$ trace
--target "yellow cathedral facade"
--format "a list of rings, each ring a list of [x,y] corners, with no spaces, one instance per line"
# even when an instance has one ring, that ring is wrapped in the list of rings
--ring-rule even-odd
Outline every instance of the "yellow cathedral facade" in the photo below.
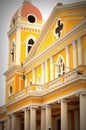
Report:
[[[16,11],[11,20],[10,27],[8,32],[9,46],[8,54],[9,52],[8,66],[8,70],[4,73],[6,80],[5,105],[0,107],[0,130],[86,130],[86,1],[71,4],[63,5],[62,3],[58,3],[54,8],[45,24],[43,23],[42,16],[40,10],[27,0],[24,1],[20,8]]]

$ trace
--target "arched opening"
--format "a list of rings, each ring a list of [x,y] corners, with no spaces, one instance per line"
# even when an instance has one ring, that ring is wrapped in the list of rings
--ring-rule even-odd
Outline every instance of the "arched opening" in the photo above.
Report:
[[[55,69],[55,76],[56,78],[63,75],[65,72],[65,67],[64,60],[62,56],[59,56],[59,57],[56,64]]]
[[[34,44],[34,42],[33,38],[30,38],[28,42],[27,43],[27,54],[28,54]]]

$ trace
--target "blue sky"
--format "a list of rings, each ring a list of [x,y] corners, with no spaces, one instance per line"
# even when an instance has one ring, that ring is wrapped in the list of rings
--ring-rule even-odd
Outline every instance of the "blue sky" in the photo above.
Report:
[[[9,27],[11,19],[13,15],[20,6],[22,5],[23,1],[24,0],[0,0],[0,106],[3,105],[4,105],[5,101],[5,76],[4,78],[3,73],[7,70],[8,66],[8,41],[7,32],[9,31]],[[30,0],[32,4],[33,4],[41,11],[43,18],[44,21],[46,21],[52,10],[56,4],[60,2],[60,3],[67,4],[76,2],[83,1],[83,0],[71,0],[73,1],[67,0]],[[86,0],[84,0],[85,2]]]

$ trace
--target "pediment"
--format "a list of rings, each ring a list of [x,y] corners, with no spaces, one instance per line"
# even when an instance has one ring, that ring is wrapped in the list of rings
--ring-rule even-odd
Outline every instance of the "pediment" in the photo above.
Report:
[[[41,33],[33,47],[27,57],[25,61],[25,64],[28,64],[26,63],[32,60],[32,59],[38,55],[39,55],[56,41],[60,40],[63,36],[74,28],[78,25],[85,19],[86,15],[86,2],[82,2],[78,3],[65,5],[56,5],[54,9],[52,11],[48,19],[42,29]]]

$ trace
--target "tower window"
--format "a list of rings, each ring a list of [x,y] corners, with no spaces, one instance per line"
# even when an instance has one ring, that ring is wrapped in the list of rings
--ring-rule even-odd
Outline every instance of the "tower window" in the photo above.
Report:
[[[29,15],[28,17],[28,21],[32,23],[34,23],[36,20],[34,16],[33,15]]]
[[[13,90],[12,86],[10,86],[9,91],[9,96],[11,96],[13,92]]]
[[[12,58],[12,62],[14,62],[14,41],[12,44],[11,52]]]
[[[32,47],[34,43],[34,40],[31,38],[28,42],[27,47],[27,51],[29,54],[29,52]]]

